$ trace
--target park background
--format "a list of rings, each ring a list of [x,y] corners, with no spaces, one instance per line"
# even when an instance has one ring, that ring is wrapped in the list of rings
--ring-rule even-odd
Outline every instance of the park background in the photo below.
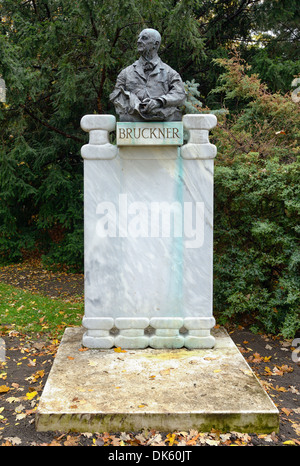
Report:
[[[82,115],[94,113],[115,114],[109,98],[119,71],[136,59],[136,37],[143,27],[154,27],[162,34],[161,59],[181,74],[188,93],[185,113],[216,113],[219,125],[211,132],[210,140],[218,149],[215,166],[214,233],[214,314],[221,325],[231,322],[247,324],[253,333],[260,331],[288,338],[295,337],[299,328],[299,196],[299,99],[296,92],[300,82],[299,38],[299,8],[296,0],[233,0],[229,1],[181,0],[2,0],[0,6],[0,73],[6,84],[6,102],[0,104],[0,262],[3,266],[37,257],[47,269],[83,273],[83,163],[79,150],[88,139],[79,126]]]

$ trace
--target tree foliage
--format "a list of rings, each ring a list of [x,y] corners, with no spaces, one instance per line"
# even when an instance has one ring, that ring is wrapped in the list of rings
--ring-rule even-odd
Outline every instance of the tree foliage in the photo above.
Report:
[[[214,139],[219,148],[215,176],[215,304],[216,312],[220,314],[220,321],[224,321],[229,317],[247,316],[254,328],[263,328],[272,334],[279,330],[286,337],[292,337],[299,327],[300,316],[299,311],[300,307],[299,278],[300,274],[299,235],[298,217],[300,208],[299,167],[299,147],[298,143],[300,123],[299,105],[292,101],[290,94],[270,93],[256,74],[249,74],[249,66],[235,53],[232,58],[216,60],[225,68],[225,73],[220,75],[220,86],[213,91],[224,93],[224,101],[240,110],[234,113],[230,112],[219,117],[218,126],[214,132]]]
[[[291,82],[299,73],[299,13],[296,0],[217,0],[213,2],[204,0],[2,0],[0,6],[0,74],[5,80],[7,88],[7,102],[0,104],[0,261],[20,261],[28,251],[40,253],[45,264],[64,264],[76,270],[83,268],[83,166],[79,149],[88,139],[79,127],[82,116],[89,113],[115,113],[108,99],[119,71],[136,59],[136,37],[143,27],[154,27],[162,33],[161,58],[182,75],[190,94],[186,112],[216,112],[220,123],[212,133],[219,150],[216,165],[215,269],[216,273],[215,301],[217,309],[222,310],[222,316],[254,314],[263,316],[260,322],[271,331],[279,330],[292,334],[296,327],[296,266],[298,262],[296,251],[297,148],[296,141],[299,124],[297,105],[290,98]]]

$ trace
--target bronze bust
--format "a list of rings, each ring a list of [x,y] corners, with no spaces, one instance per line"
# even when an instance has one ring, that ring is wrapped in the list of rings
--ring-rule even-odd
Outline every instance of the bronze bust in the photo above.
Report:
[[[139,35],[137,43],[137,50],[141,54],[140,58],[131,65],[121,71],[118,76],[114,91],[110,95],[110,99],[114,104],[116,111],[119,116],[120,121],[181,121],[182,115],[179,107],[184,104],[186,95],[183,83],[179,74],[161,60],[158,55],[158,51],[161,41],[161,37],[158,31],[151,29],[144,29]]]

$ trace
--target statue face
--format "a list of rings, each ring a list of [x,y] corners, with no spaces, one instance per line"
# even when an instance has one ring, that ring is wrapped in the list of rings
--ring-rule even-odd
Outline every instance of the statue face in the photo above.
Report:
[[[137,43],[137,48],[138,52],[142,54],[142,55],[150,53],[154,50],[158,50],[159,42],[155,36],[151,31],[147,30],[145,30],[140,33]]]

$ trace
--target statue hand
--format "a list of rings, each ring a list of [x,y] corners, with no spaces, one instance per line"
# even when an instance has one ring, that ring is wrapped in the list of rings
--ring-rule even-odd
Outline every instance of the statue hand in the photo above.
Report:
[[[153,111],[155,109],[161,107],[161,103],[159,100],[153,99],[145,99],[142,104],[146,104],[143,109],[144,114],[145,113],[149,113]]]

